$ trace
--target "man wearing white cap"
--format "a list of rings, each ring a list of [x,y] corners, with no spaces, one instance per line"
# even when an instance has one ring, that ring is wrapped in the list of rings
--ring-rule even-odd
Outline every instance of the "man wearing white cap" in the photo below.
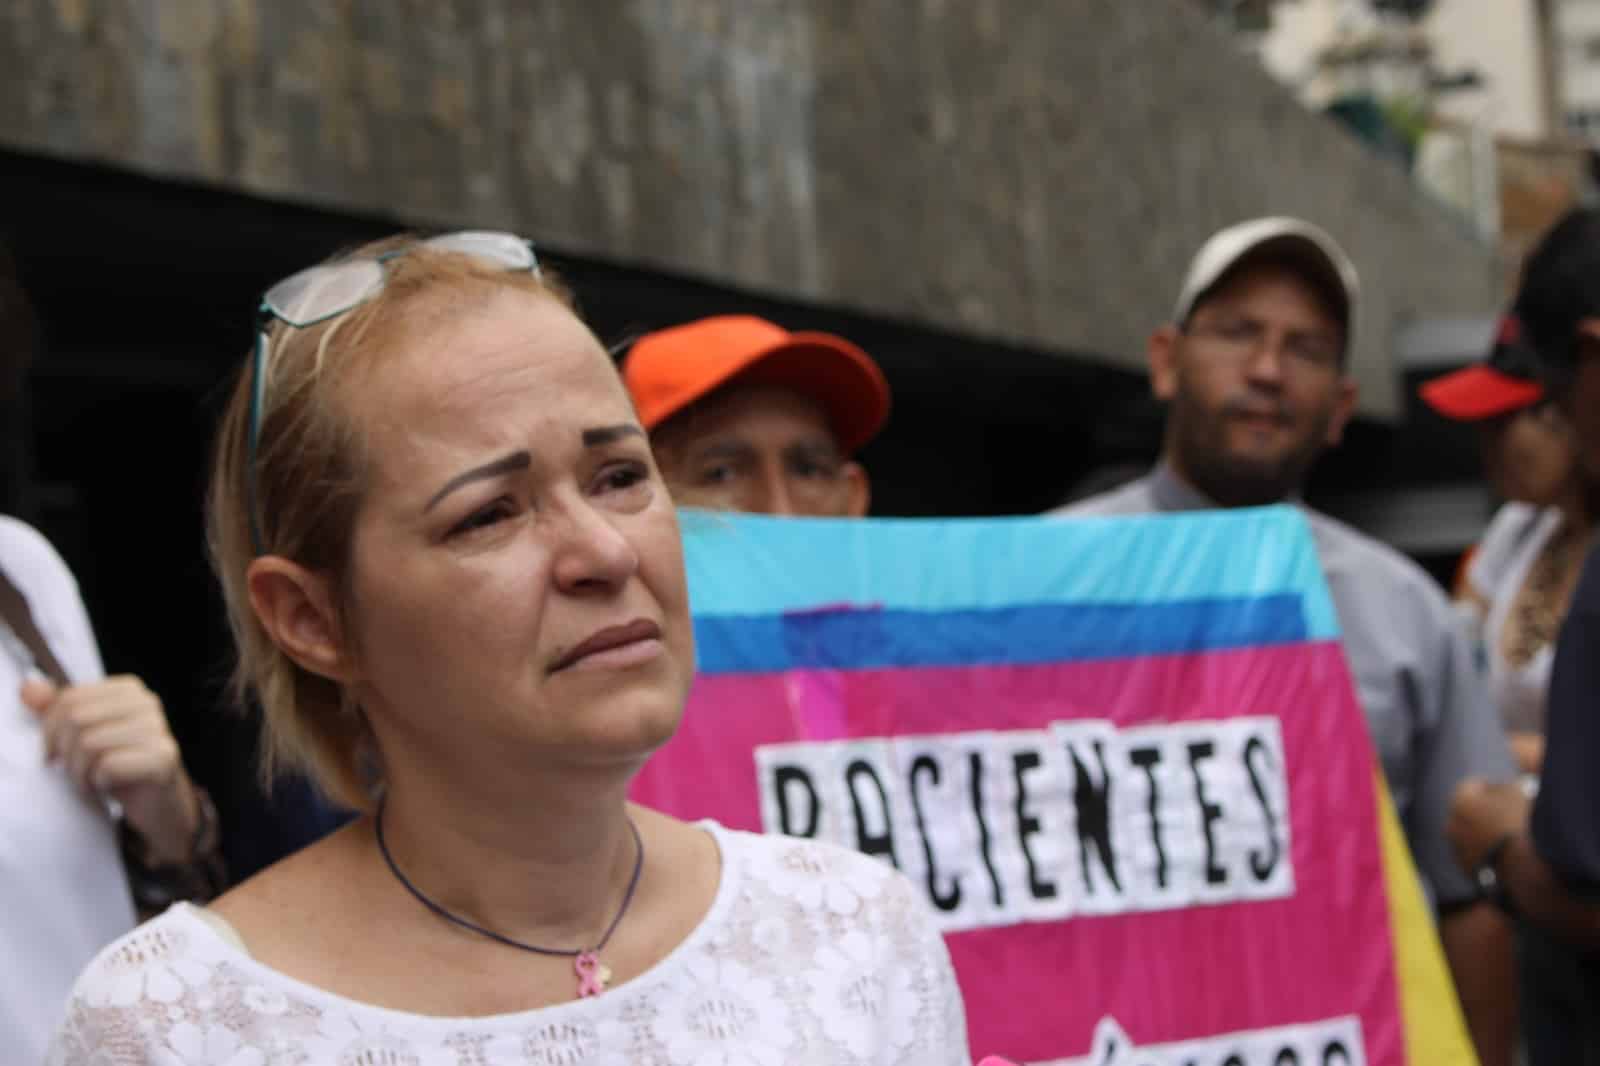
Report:
[[[1153,393],[1169,406],[1162,459],[1152,472],[1134,483],[1055,512],[1074,515],[1130,514],[1295,502],[1310,466],[1324,450],[1338,444],[1356,405],[1356,386],[1346,367],[1358,296],[1357,274],[1345,254],[1323,230],[1300,220],[1279,217],[1253,220],[1222,230],[1204,244],[1190,267],[1171,322],[1155,331],[1147,345]],[[1509,1063],[1516,1019],[1509,928],[1454,862],[1444,833],[1452,791],[1464,777],[1503,779],[1513,773],[1509,752],[1472,651],[1442,590],[1415,564],[1392,549],[1322,514],[1305,507],[1341,625],[1346,653],[1375,746],[1420,871],[1438,909],[1443,944],[1484,1066]]]

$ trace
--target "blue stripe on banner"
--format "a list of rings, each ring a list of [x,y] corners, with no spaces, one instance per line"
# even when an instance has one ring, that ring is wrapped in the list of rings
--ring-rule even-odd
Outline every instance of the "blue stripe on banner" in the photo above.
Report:
[[[938,612],[830,609],[779,616],[699,616],[695,620],[700,672],[708,674],[770,672],[792,669],[852,669],[1029,664],[1209,651],[1303,641],[1308,638],[1299,596],[1279,595],[1244,599],[1217,599],[1140,605],[1072,604]]]
[[[1312,639],[1336,639],[1339,629],[1306,520],[1294,507],[1278,507],[1131,517],[829,520],[682,512],[692,605],[697,617],[778,615],[830,605],[863,605],[863,600],[892,611],[982,611],[1033,605],[1165,604],[1292,595],[1302,606],[1305,634]]]

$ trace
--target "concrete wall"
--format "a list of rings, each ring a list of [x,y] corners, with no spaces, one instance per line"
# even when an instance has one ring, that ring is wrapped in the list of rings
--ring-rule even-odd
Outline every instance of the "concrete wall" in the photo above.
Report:
[[[0,10],[0,142],[27,150],[118,164],[295,200],[385,212],[412,222],[511,226],[558,247],[991,337],[1139,363],[1144,335],[1167,311],[1189,254],[1212,228],[1254,214],[1291,211],[1320,221],[1348,245],[1367,286],[1357,363],[1371,411],[1397,409],[1385,338],[1406,314],[1482,310],[1495,305],[1497,264],[1457,221],[1327,121],[1307,112],[1188,0],[356,0],[9,0]]]

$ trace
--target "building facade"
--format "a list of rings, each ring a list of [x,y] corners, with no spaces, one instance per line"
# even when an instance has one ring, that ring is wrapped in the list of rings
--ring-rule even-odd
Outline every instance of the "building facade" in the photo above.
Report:
[[[1245,60],[1218,63],[1232,46],[1201,5],[1157,0],[863,4],[848,0],[574,0],[470,3],[172,0],[17,0],[0,13],[0,145],[59,158],[92,160],[321,207],[383,213],[414,224],[506,225],[562,249],[1044,350],[1090,352],[1118,366],[1139,367],[1145,332],[1166,312],[1180,267],[1207,232],[1244,216],[1280,211],[1318,219],[1348,245],[1368,285],[1356,358],[1367,411],[1389,417],[1400,411],[1387,337],[1395,321],[1424,311],[1477,309],[1494,298],[1500,270],[1495,255],[1409,184]]]

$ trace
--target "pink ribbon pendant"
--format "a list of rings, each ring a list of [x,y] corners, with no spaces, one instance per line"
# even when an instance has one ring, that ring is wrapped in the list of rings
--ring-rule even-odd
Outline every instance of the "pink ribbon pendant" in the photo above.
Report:
[[[578,994],[580,998],[588,998],[599,995],[606,990],[611,976],[610,969],[601,964],[594,951],[582,951],[574,958],[574,969],[578,979]]]

